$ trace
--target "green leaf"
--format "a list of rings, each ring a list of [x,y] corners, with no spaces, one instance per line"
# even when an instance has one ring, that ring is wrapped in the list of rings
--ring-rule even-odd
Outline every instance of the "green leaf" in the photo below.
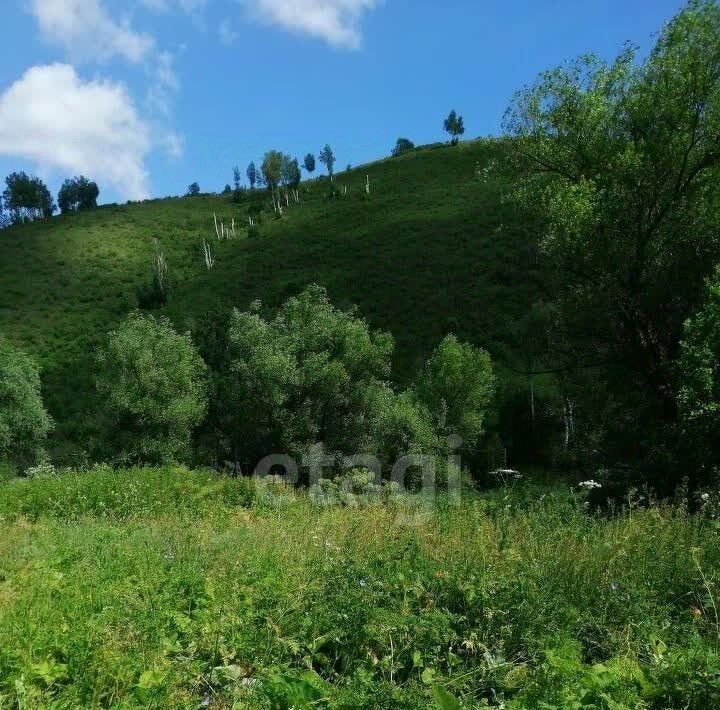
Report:
[[[435,670],[431,668],[425,668],[421,675],[421,679],[424,684],[429,685],[433,685],[435,678]]]
[[[137,687],[143,690],[148,690],[156,688],[160,686],[164,680],[164,676],[159,670],[147,670],[141,674]]]
[[[461,710],[461,704],[453,695],[439,685],[435,685],[432,689],[432,696],[434,700],[441,709],[442,710]]]

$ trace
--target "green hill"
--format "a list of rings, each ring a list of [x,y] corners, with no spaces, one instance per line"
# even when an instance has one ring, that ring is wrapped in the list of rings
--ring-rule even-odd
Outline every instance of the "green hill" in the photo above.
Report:
[[[345,308],[355,304],[372,325],[390,331],[396,339],[396,378],[402,382],[448,331],[489,350],[501,368],[512,355],[512,326],[538,296],[540,280],[531,240],[513,212],[500,198],[507,187],[499,177],[484,177],[482,171],[506,149],[500,141],[474,141],[455,146],[433,146],[335,175],[335,187],[345,194],[332,198],[330,181],[321,179],[302,183],[300,205],[291,205],[279,221],[266,206],[258,236],[247,237],[247,202],[237,205],[226,195],[206,195],[106,206],[93,211],[14,227],[0,232],[0,333],[37,357],[42,367],[46,401],[58,424],[54,447],[66,440],[74,448],[83,439],[82,423],[92,413],[93,348],[125,314],[138,306],[137,290],[150,281],[156,239],[167,259],[173,295],[162,310],[182,329],[195,330],[209,314],[246,307],[257,298],[272,309],[313,281],[325,286],[334,302]],[[214,234],[213,213],[227,225],[235,218],[237,238],[219,242]],[[203,236],[211,246],[217,263],[208,271],[202,255]],[[256,191],[248,199],[270,203],[266,193]],[[371,195],[365,195],[366,175],[370,177]]]

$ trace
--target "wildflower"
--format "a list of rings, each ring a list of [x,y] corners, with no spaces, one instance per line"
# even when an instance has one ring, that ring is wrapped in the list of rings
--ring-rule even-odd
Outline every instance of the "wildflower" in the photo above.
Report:
[[[583,488],[587,490],[598,489],[602,487],[600,483],[597,482],[593,479],[589,479],[591,480],[584,481],[578,484],[578,487]]]
[[[708,501],[710,497],[708,493],[704,493],[699,497],[705,502],[707,502]]]
[[[367,584],[367,580],[363,578],[359,580],[359,584],[361,587],[365,587]]]

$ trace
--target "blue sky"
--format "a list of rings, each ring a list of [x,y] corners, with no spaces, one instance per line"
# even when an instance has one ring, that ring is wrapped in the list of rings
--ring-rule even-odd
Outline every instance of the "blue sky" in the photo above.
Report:
[[[626,40],[647,51],[657,30],[685,4],[677,0],[456,0],[48,0],[3,0],[0,15],[0,176],[20,168],[43,176],[55,193],[65,176],[83,173],[99,182],[102,202],[184,193],[189,183],[197,180],[204,191],[219,190],[232,180],[232,167],[259,160],[266,149],[277,148],[300,158],[330,142],[342,168],[386,156],[400,135],[422,144],[442,139],[442,120],[452,107],[465,117],[466,138],[499,133],[502,116],[515,90],[534,79],[538,72],[589,50],[611,59]]]

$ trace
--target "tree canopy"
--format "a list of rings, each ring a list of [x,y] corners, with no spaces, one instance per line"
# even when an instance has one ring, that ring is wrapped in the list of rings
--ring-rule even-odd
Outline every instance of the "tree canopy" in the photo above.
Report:
[[[58,194],[58,205],[61,213],[64,214],[95,208],[97,207],[97,199],[99,195],[99,189],[96,183],[89,181],[85,176],[79,176],[65,180]]]
[[[40,373],[36,364],[29,356],[9,344],[0,337],[0,462],[7,461],[22,465],[32,463],[40,455],[45,438],[52,428],[52,421],[44,407],[41,394]]]
[[[392,155],[395,157],[411,151],[415,149],[415,146],[413,142],[406,138],[398,138],[395,147],[393,148]]]
[[[464,134],[465,130],[463,117],[458,115],[454,109],[453,109],[443,123],[444,131],[451,136],[451,141],[453,145],[457,144],[459,137]]]
[[[321,151],[319,155],[319,161],[325,165],[329,175],[332,180],[334,171],[334,166],[336,159],[331,147],[327,144]]]
[[[48,188],[40,178],[30,176],[23,172],[14,172],[5,178],[6,187],[3,193],[4,204],[9,213],[11,223],[18,223],[40,219],[51,216],[55,212],[56,207]]]
[[[105,401],[111,450],[126,462],[154,464],[184,459],[188,454],[192,433],[204,417],[207,405],[206,368],[189,335],[176,333],[168,319],[133,313],[108,335],[107,344],[98,357],[99,368],[98,388]]]
[[[648,59],[640,63],[634,48],[628,47],[610,64],[590,55],[542,74],[536,84],[519,92],[506,116],[505,127],[514,140],[516,162],[525,178],[515,197],[540,227],[540,245],[556,277],[555,286],[561,319],[556,335],[556,356],[568,367],[596,367],[607,390],[606,404],[624,402],[612,417],[595,406],[587,421],[604,418],[603,429],[616,434],[617,454],[638,453],[646,460],[667,460],[676,414],[673,374],[684,324],[702,299],[702,284],[720,258],[720,36],[720,7],[714,2],[695,0],[663,29]]]
[[[250,184],[251,189],[254,189],[258,176],[257,169],[254,162],[250,162],[250,163],[247,169],[247,174],[248,180]]]
[[[261,170],[264,181],[269,190],[274,192],[280,184],[283,174],[283,168],[285,157],[280,151],[274,150],[269,150],[265,155],[262,163]]]

